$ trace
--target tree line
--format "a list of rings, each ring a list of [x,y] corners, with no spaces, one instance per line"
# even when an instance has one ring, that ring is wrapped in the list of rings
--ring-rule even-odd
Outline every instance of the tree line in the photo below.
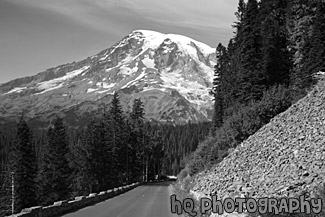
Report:
[[[211,123],[189,123],[182,125],[163,124],[147,122],[144,117],[145,113],[143,104],[140,99],[134,99],[131,111],[123,112],[118,95],[116,92],[109,106],[100,107],[101,114],[99,118],[93,117],[87,126],[76,129],[65,125],[64,119],[58,116],[54,119],[48,129],[31,129],[23,115],[19,119],[16,129],[1,129],[0,134],[0,211],[0,216],[20,212],[21,209],[38,205],[49,205],[56,201],[70,199],[76,196],[87,195],[130,183],[140,181],[145,181],[166,175],[176,175],[185,166],[185,162],[189,154],[195,150],[199,142],[209,133]]]

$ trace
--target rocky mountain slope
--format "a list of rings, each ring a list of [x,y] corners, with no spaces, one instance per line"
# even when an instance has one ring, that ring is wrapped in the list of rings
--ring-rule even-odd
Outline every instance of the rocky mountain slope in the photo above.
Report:
[[[210,120],[212,113],[212,98],[209,94],[213,77],[213,68],[216,63],[215,52],[211,47],[187,37],[179,35],[161,33],[145,30],[134,31],[110,48],[86,59],[49,69],[34,76],[17,79],[4,84],[0,85],[0,112],[1,122],[16,118],[23,110],[26,116],[34,120],[48,120],[59,112],[66,116],[66,120],[72,124],[98,110],[99,105],[108,103],[113,93],[118,90],[125,111],[129,108],[134,98],[140,98],[144,102],[147,118],[158,121],[184,122],[189,120],[194,122]]]
[[[216,165],[209,171],[202,172],[195,181],[195,185],[191,192],[198,197],[205,196],[211,192],[217,193],[218,198],[231,197],[235,198],[246,195],[256,198],[269,197],[277,197],[275,198],[297,195],[307,191],[312,197],[317,192],[315,188],[325,182],[325,90],[325,81],[323,80],[305,97],[292,106],[286,111],[273,118],[270,122],[232,151],[220,164]]]

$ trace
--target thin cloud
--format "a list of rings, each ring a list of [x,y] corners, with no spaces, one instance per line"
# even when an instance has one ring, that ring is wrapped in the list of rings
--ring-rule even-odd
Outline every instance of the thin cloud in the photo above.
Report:
[[[183,34],[214,47],[220,42],[226,44],[233,33],[231,26],[235,20],[234,13],[236,9],[238,0],[166,0],[162,1],[144,0],[16,0],[0,0],[0,29],[4,30],[0,32],[0,80],[5,81],[15,78],[35,74],[40,71],[73,60],[81,59],[94,54],[113,45],[130,32],[137,29],[147,29],[167,33]]]
[[[110,30],[106,28],[103,28],[103,24],[101,19],[93,11],[97,10],[98,14],[103,13],[102,9],[98,7],[99,8],[90,7],[93,6],[82,0],[77,1],[75,0],[69,0],[71,1],[65,0],[56,1],[50,0],[45,1],[33,0],[11,0],[9,2],[17,5],[21,5],[38,9],[52,12],[57,14],[60,16],[64,16],[68,19],[85,26],[99,31],[103,31],[105,32]]]
[[[167,0],[163,1],[141,0],[95,0],[91,1],[81,0],[62,0],[58,1],[54,0],[41,1],[37,0],[10,0],[17,4],[24,4],[29,6],[51,11],[65,16],[91,28],[108,32],[112,31],[111,26],[117,27],[113,24],[127,23],[124,21],[127,17],[131,25],[133,18],[146,24],[150,22],[155,23],[168,23],[169,25],[176,26],[184,25],[188,26],[192,25],[197,26],[206,26],[206,28],[223,27],[229,27],[234,20],[233,13],[225,12],[233,10],[236,1],[222,0],[218,1],[212,0],[195,1],[185,0]]]

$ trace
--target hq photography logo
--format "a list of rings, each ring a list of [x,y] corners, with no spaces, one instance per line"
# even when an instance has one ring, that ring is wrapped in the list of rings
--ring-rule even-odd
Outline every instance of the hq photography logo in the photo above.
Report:
[[[317,199],[313,198],[309,200],[305,200],[305,196],[301,196],[298,198],[282,198],[278,199],[274,198],[261,198],[257,200],[253,198],[237,198],[234,200],[231,198],[227,198],[223,200],[217,200],[217,195],[213,195],[212,198],[204,198],[204,197],[200,199],[199,210],[200,214],[206,214],[210,212],[214,213],[218,213],[220,216],[224,213],[231,213],[236,212],[240,214],[244,212],[253,213],[259,212],[260,214],[271,213],[275,214],[284,213],[294,213],[319,214],[322,210],[322,199]],[[195,201],[191,198],[187,198],[182,201],[178,200],[177,199],[175,194],[170,196],[171,212],[178,215],[182,215],[184,212],[193,217],[198,215],[195,205]]]

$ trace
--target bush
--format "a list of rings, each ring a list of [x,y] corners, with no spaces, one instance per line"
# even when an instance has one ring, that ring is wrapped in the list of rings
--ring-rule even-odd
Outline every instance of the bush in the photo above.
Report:
[[[258,103],[257,107],[258,111],[258,115],[261,121],[262,121],[262,125],[264,125],[269,122],[271,118],[284,111],[291,106],[293,100],[292,99],[291,93],[289,89],[279,85],[280,86],[275,86],[271,88],[266,92],[264,94],[262,100]]]
[[[218,163],[229,154],[228,151],[229,148],[234,148],[257,131],[264,125],[268,123],[273,117],[284,111],[292,105],[292,95],[290,89],[280,85],[277,85],[264,92],[262,99],[259,101],[253,101],[245,106],[240,106],[236,105],[236,108],[230,109],[227,111],[231,111],[231,115],[225,118],[223,125],[215,131],[215,137],[209,137],[204,141],[199,144],[196,150],[192,155],[190,162],[188,163],[189,173],[191,176],[207,168],[209,168],[213,165]]]
[[[193,177],[187,176],[183,181],[183,187],[186,192],[189,192],[192,187],[194,187],[194,183],[193,179],[194,181]]]
[[[204,169],[205,165],[205,163],[201,156],[197,153],[194,153],[192,160],[190,161],[188,167],[189,171],[189,175],[192,176],[195,174],[196,174]]]
[[[178,176],[178,180],[181,182],[183,182],[184,178],[186,178],[189,174],[187,166],[186,168],[182,169]]]

